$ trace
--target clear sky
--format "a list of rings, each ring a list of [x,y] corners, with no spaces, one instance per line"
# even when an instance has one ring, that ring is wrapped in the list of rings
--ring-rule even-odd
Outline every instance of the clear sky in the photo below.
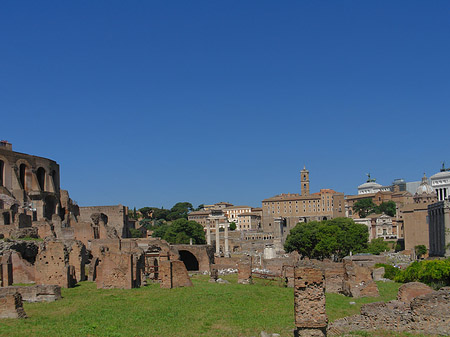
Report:
[[[443,160],[450,166],[449,112],[450,104],[450,1],[140,1],[4,1],[0,3],[0,138],[11,142],[15,151],[51,158],[60,164],[61,184],[80,205],[104,205],[121,203],[132,207],[155,206],[168,208],[178,201],[190,201],[194,206],[222,201],[260,207],[262,199],[281,193],[300,192],[299,172],[305,164],[310,171],[312,193],[324,187],[355,195],[357,186],[365,181],[367,171],[382,184],[389,184],[396,178],[418,181],[425,171],[428,176],[438,172]]]

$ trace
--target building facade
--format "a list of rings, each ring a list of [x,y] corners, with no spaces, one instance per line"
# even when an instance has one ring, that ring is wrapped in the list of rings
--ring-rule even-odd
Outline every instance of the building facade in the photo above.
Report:
[[[429,252],[430,256],[441,256],[450,257],[450,201],[446,200],[432,204],[428,206],[429,228],[429,244],[430,242]]]
[[[316,193],[310,193],[310,186],[309,171],[305,168],[300,172],[301,194],[292,193],[282,194],[262,200],[262,227],[265,232],[272,232],[276,235],[280,235],[280,231],[283,232],[282,236],[286,236],[290,229],[300,222],[307,222],[315,220],[321,221],[337,217],[341,217],[345,216],[345,209],[344,194],[330,189],[322,189]]]

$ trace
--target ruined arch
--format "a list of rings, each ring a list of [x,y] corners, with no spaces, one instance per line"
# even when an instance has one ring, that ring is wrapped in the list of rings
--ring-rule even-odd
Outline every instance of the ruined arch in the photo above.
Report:
[[[36,175],[39,186],[41,190],[41,191],[45,191],[45,186],[46,172],[44,168],[40,167],[39,167],[36,172]]]
[[[195,255],[190,252],[186,250],[179,250],[180,260],[183,261],[188,271],[199,271],[199,263]]]
[[[26,173],[27,167],[23,162],[19,167],[19,180],[23,189],[25,189]]]

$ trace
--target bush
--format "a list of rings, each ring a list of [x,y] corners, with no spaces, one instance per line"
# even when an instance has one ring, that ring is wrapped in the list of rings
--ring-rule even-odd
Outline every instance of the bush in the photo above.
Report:
[[[383,276],[385,278],[389,279],[394,280],[398,273],[402,272],[401,271],[400,269],[388,264],[384,264],[380,263],[375,265],[376,268],[383,267],[385,268],[385,272]]]
[[[372,239],[372,240],[368,245],[367,252],[375,255],[379,255],[381,253],[385,251],[389,251],[389,244],[386,242],[385,242],[383,238],[375,238],[377,239]]]
[[[405,270],[398,273],[394,279],[395,281],[404,283],[407,282],[421,282],[429,285],[435,288],[439,288],[443,286],[447,286],[450,285],[450,259],[445,260],[417,261],[413,263]]]

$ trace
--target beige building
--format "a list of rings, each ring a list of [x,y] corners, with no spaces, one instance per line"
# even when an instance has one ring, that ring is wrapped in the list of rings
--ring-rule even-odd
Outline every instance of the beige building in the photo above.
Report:
[[[223,209],[224,213],[224,214],[227,218],[229,223],[233,222],[237,224],[237,229],[239,229],[239,220],[238,216],[243,213],[248,213],[252,211],[252,207],[248,206],[229,206]]]
[[[382,238],[386,241],[395,240],[400,239],[402,234],[401,227],[401,222],[399,223],[397,222],[395,217],[392,217],[385,214],[369,214],[366,218],[360,219],[353,219],[357,223],[364,224],[368,227],[369,235],[369,241],[378,238]]]
[[[412,250],[417,245],[424,245],[428,248],[430,247],[429,240],[429,228],[427,219],[428,213],[428,206],[436,202],[437,201],[437,197],[432,187],[428,183],[426,176],[424,175],[423,179],[416,192],[413,198],[414,202],[413,203],[404,205],[400,210],[403,220],[405,247],[406,250]]]
[[[301,172],[301,194],[280,194],[262,201],[262,227],[265,232],[273,232],[277,235],[282,232],[284,237],[298,222],[308,222],[314,220],[323,220],[345,216],[345,209],[344,194],[335,191],[331,189],[321,189],[320,192],[310,194],[310,190],[309,171],[304,168]]]
[[[257,230],[261,229],[261,216],[259,212],[246,212],[238,215],[238,230],[248,231],[249,230]]]

